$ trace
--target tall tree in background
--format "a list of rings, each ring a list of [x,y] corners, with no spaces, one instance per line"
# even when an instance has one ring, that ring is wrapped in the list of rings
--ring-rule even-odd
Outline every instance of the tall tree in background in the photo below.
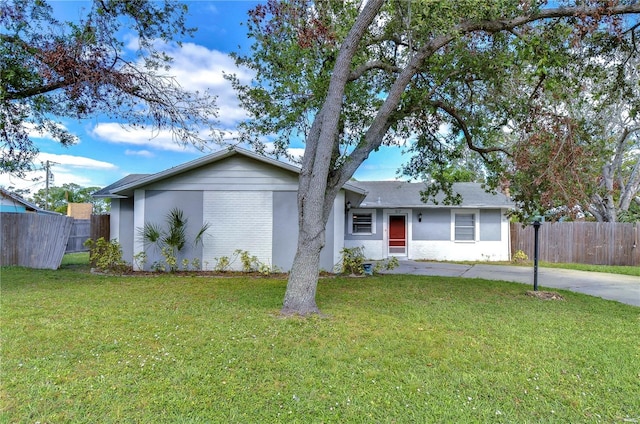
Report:
[[[274,142],[276,153],[285,154],[289,142],[297,136],[305,141],[298,191],[299,233],[297,251],[289,278],[282,313],[307,315],[319,312],[315,301],[320,252],[325,243],[325,227],[337,194],[371,152],[383,145],[414,138],[414,154],[437,158],[445,165],[450,158],[460,158],[460,143],[481,155],[485,160],[496,184],[504,168],[501,159],[511,154],[505,142],[503,127],[512,114],[535,116],[536,110],[527,98],[515,98],[506,89],[515,72],[518,84],[526,83],[531,94],[540,83],[551,92],[564,76],[551,71],[567,67],[570,56],[566,53],[582,42],[603,33],[611,33],[621,37],[629,36],[628,21],[618,17],[626,14],[635,24],[640,7],[638,3],[582,1],[578,5],[555,2],[553,7],[536,0],[506,0],[491,2],[464,0],[454,2],[369,0],[365,2],[347,2],[291,0],[281,1],[272,0],[253,9],[248,22],[249,36],[255,40],[250,56],[237,56],[237,62],[254,70],[257,77],[252,85],[244,86],[234,81],[244,105],[254,116],[243,125],[247,139],[257,144],[261,134],[277,134]],[[445,136],[438,131],[447,124],[451,131]]]
[[[566,68],[556,69],[552,88],[545,87],[546,73],[540,76],[541,83],[534,93],[526,92],[526,83],[510,90],[515,96],[530,97],[529,104],[536,110],[536,114],[513,114],[510,118],[505,132],[506,142],[513,144],[508,175],[514,197],[520,206],[519,213],[524,216],[552,211],[557,216],[583,214],[590,214],[599,221],[614,222],[629,215],[634,202],[639,205],[640,175],[640,88],[638,48],[635,44],[635,36],[621,38],[619,34],[601,35],[569,50]]]
[[[126,125],[172,130],[176,142],[201,145],[206,137],[213,137],[212,120],[216,115],[213,97],[205,93],[190,93],[183,90],[166,71],[172,60],[157,47],[178,40],[194,31],[185,26],[186,6],[172,0],[162,2],[129,0],[95,0],[79,11],[80,17],[72,22],[61,21],[54,17],[53,10],[45,0],[9,0],[0,2],[0,164],[0,171],[22,175],[29,167],[38,150],[29,137],[30,132],[46,133],[66,147],[77,140],[57,119],[67,117],[80,119],[97,114],[103,114]],[[127,56],[123,36],[126,31],[131,31],[138,48],[133,57]],[[212,136],[202,134],[203,128],[211,128]]]
[[[33,196],[33,202],[38,206],[45,209],[65,214],[67,213],[67,207],[69,203],[93,203],[93,214],[100,214],[108,212],[109,204],[105,199],[94,199],[91,195],[101,187],[82,187],[74,183],[66,183],[59,187],[57,186],[49,187],[48,192],[44,189],[38,190]]]

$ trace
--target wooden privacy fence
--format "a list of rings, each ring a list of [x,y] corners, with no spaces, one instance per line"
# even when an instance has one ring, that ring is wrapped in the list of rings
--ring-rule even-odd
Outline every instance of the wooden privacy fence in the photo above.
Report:
[[[84,246],[84,242],[89,238],[96,240],[102,237],[109,241],[110,235],[110,224],[109,215],[91,215],[90,219],[75,219],[71,231],[65,253],[88,251],[89,249]]]
[[[608,223],[586,222],[558,222],[554,223],[543,223],[539,230],[539,260],[556,263],[577,263],[603,265],[617,265],[640,266],[640,223]],[[517,223],[511,223],[511,253],[521,250],[532,260],[534,256],[534,229],[532,225],[523,226]]]
[[[110,240],[110,215],[106,214],[101,215],[91,215],[90,224],[90,239],[96,240],[102,237],[106,240]]]
[[[65,250],[73,222],[73,218],[61,215],[47,215],[31,213],[0,213],[0,266],[15,265],[33,268],[50,269],[56,269],[60,266]]]
[[[88,250],[84,245],[84,242],[90,237],[90,232],[91,220],[87,219],[74,219],[67,244],[65,253],[69,253],[80,252]]]

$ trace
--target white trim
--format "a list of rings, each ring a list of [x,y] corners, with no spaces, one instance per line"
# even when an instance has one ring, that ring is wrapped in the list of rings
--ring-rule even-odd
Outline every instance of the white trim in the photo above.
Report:
[[[391,256],[408,257],[412,241],[411,239],[412,229],[412,219],[413,209],[383,209],[383,257],[386,258]],[[406,245],[404,254],[389,254],[389,215],[404,215],[405,217]]]
[[[474,243],[479,242],[480,238],[480,225],[479,218],[480,216],[479,209],[452,209],[451,212],[451,241],[458,243]],[[457,214],[474,214],[474,240],[455,240],[455,218]]]
[[[120,241],[124,239],[120,237],[120,199],[115,198],[111,200],[110,211],[110,240],[116,240]]]
[[[138,235],[138,228],[144,228],[145,220],[145,190],[138,189],[134,191],[134,206],[133,229],[133,257],[135,258],[137,254],[144,252],[144,241]],[[137,261],[133,260],[133,267],[134,271],[140,271],[142,270]]]
[[[348,215],[348,226],[349,234],[354,235],[371,235],[376,234],[376,222],[377,216],[376,209],[356,208],[358,209],[350,209]],[[358,233],[353,232],[353,216],[354,212],[355,214],[361,213],[366,214],[371,213],[372,224],[371,225],[371,232],[356,232]]]
[[[345,202],[345,194],[344,190],[340,190],[334,201],[333,212],[334,238],[333,249],[333,265],[337,264],[341,259],[341,251],[345,246],[344,233],[345,235],[345,220],[342,212]]]

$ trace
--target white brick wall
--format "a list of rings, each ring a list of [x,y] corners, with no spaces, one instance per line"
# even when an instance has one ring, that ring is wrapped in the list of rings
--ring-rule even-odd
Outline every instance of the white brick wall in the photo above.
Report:
[[[235,249],[247,250],[251,256],[257,256],[260,261],[267,264],[272,264],[272,247],[273,209],[272,191],[206,191],[203,195],[203,220],[211,224],[208,237],[203,239],[203,268],[212,269],[215,265],[215,259],[224,256],[232,258]],[[238,258],[232,265],[232,269],[240,270],[243,266]]]

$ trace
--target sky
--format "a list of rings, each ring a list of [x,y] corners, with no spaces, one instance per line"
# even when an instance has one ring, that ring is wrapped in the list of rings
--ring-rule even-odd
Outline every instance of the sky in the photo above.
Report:
[[[95,116],[81,121],[64,118],[60,122],[78,138],[78,143],[69,147],[62,147],[45,134],[31,133],[32,139],[40,151],[35,163],[49,162],[53,177],[48,184],[52,186],[61,186],[66,183],[74,183],[84,187],[104,187],[129,174],[138,173],[155,173],[198,158],[223,147],[211,144],[209,150],[202,152],[191,146],[181,146],[174,142],[167,131],[153,136],[148,131],[132,130],[102,116]],[[238,123],[246,117],[231,86],[222,76],[223,72],[239,74],[247,82],[251,75],[245,71],[237,69],[229,54],[241,48],[246,52],[252,41],[246,37],[246,27],[241,24],[246,21],[247,12],[256,2],[243,0],[233,1],[202,0],[186,2],[190,8],[187,25],[198,29],[192,38],[185,39],[182,48],[168,51],[175,61],[170,72],[184,88],[191,90],[208,90],[216,96],[221,129],[233,134]],[[353,177],[359,180],[392,180],[398,178],[397,171],[406,158],[401,147],[383,147],[377,152],[373,152]],[[22,178],[0,174],[0,186],[29,189],[32,194],[45,187],[45,169],[40,169]],[[49,2],[60,17],[80,16],[80,9],[89,7],[89,2],[56,0]],[[302,153],[304,145],[298,141],[291,145],[293,152]],[[123,34],[125,41],[128,34]]]

